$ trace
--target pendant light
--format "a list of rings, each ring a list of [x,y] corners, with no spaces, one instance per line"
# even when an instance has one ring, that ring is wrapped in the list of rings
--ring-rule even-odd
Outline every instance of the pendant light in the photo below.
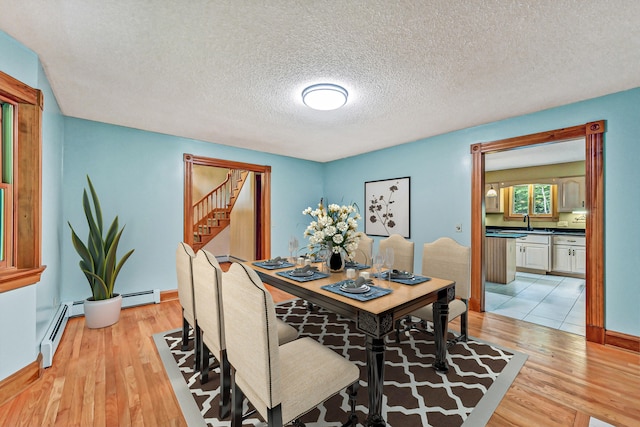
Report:
[[[490,189],[487,191],[486,196],[491,198],[496,197],[497,197],[497,191],[494,189],[493,184],[491,184]]]

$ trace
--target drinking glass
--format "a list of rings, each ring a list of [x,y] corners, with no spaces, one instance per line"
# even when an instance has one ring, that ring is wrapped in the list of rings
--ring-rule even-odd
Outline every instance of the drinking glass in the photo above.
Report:
[[[327,269],[326,262],[327,259],[329,254],[329,250],[325,247],[323,247],[317,252],[317,256],[318,260],[320,263],[320,271],[324,273],[328,271],[324,270]]]
[[[384,265],[388,268],[388,274],[389,282],[391,282],[391,273],[393,269],[394,261],[394,252],[393,248],[387,248],[385,252],[385,261]]]
[[[295,264],[294,254],[297,253],[299,243],[296,237],[292,235],[289,241],[289,245],[290,259],[293,264]]]
[[[381,279],[382,266],[383,266],[385,261],[384,257],[382,253],[376,253],[374,256],[372,261],[373,267],[375,271],[378,278]]]

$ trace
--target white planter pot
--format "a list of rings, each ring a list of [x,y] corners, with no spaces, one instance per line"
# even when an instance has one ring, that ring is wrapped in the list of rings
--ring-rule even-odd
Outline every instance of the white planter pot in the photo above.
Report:
[[[114,294],[114,297],[106,300],[94,301],[90,299],[86,299],[84,302],[85,323],[88,328],[103,328],[115,324],[119,319],[122,303],[122,297],[118,294]]]

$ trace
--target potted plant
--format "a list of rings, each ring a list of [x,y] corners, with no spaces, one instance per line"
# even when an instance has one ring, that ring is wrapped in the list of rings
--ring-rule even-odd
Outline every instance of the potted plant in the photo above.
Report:
[[[89,234],[86,244],[80,239],[70,223],[72,242],[81,259],[79,265],[90,285],[92,296],[86,299],[84,303],[84,309],[86,325],[90,328],[102,328],[116,323],[119,319],[122,301],[122,297],[114,292],[114,286],[118,275],[123,265],[135,250],[131,249],[117,262],[117,249],[124,227],[119,228],[117,215],[114,219],[105,236],[103,238],[103,227],[102,212],[97,194],[88,175],[86,175],[91,196],[91,202],[85,188],[83,192],[83,206],[89,229]]]

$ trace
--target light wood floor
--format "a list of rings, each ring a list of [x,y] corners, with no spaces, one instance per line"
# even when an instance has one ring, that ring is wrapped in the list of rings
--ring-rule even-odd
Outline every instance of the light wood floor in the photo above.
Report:
[[[111,327],[97,330],[86,329],[83,317],[70,319],[51,368],[46,369],[42,378],[15,398],[0,407],[0,426],[184,426],[185,423],[152,340],[152,334],[181,327],[181,310],[177,299],[154,305],[123,309],[120,322]],[[640,426],[640,355],[622,350],[586,343],[582,337],[492,314],[470,313],[470,334],[475,337],[530,354],[528,360],[490,421],[491,426],[587,426],[590,415],[617,426]],[[275,290],[274,301],[290,299],[289,295]]]

